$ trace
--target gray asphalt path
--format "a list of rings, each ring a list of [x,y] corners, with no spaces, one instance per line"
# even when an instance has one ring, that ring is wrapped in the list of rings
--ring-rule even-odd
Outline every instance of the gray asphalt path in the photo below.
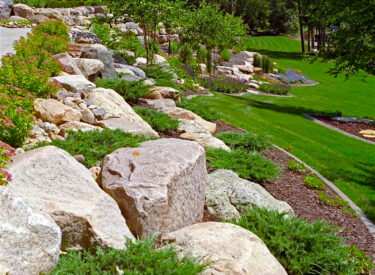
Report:
[[[25,37],[27,33],[31,31],[31,29],[29,28],[8,28],[0,27],[0,57],[8,53],[12,53],[14,51],[13,44],[14,42],[18,40],[22,37]]]

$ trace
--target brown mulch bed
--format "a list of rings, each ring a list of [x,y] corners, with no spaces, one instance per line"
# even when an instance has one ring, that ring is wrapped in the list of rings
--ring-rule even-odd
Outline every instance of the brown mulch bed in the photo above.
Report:
[[[220,120],[215,120],[214,123],[216,123],[217,127],[215,135],[216,134],[217,134],[225,132],[233,132],[242,133],[246,133],[246,130],[240,129],[238,128],[228,124]]]
[[[330,117],[322,115],[314,115],[314,119],[315,118],[323,122],[339,129],[345,131],[349,133],[368,140],[375,141],[375,138],[368,138],[358,133],[362,130],[375,130],[375,126],[370,125],[366,123],[358,122],[345,122],[335,121],[330,118]]]
[[[345,214],[337,207],[328,206],[319,200],[315,191],[305,186],[302,180],[306,177],[307,173],[301,173],[290,171],[287,167],[287,163],[294,160],[278,149],[274,148],[263,152],[264,156],[278,164],[283,169],[278,181],[267,183],[261,185],[277,199],[285,201],[290,204],[294,211],[297,215],[304,218],[309,221],[324,220],[330,224],[341,228],[337,234],[345,239],[348,244],[355,245],[374,259],[375,259],[375,240],[363,223],[359,218]],[[336,193],[329,188],[325,191],[329,196],[333,197]]]

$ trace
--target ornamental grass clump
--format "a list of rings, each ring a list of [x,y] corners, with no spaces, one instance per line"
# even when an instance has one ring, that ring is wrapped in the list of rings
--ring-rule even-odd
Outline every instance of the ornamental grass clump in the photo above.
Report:
[[[137,114],[141,116],[153,129],[159,132],[173,131],[177,130],[177,129],[179,125],[179,121],[175,119],[173,119],[169,116],[157,110],[147,108],[143,107],[135,107],[134,110]]]
[[[248,88],[245,81],[238,79],[222,75],[216,76],[218,75],[214,75],[212,76],[208,76],[200,78],[200,84],[204,87],[212,91],[214,91],[222,93],[234,93],[245,92]]]
[[[268,136],[253,134],[249,133],[224,132],[226,133],[221,133],[216,136],[223,141],[232,149],[241,149],[251,151],[256,151],[261,152],[268,149],[272,148],[272,145],[270,141]]]

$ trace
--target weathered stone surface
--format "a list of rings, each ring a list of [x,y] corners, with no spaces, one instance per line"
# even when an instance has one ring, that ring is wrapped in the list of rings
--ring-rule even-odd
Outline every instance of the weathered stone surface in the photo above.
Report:
[[[9,185],[9,191],[13,194],[21,197],[31,206],[51,216],[62,230],[62,248],[72,247],[85,248],[97,245],[119,248],[124,246],[126,237],[133,238],[114,200],[100,189],[87,169],[66,152],[53,146],[48,146],[29,151],[14,157],[12,163],[9,167],[9,171],[13,176],[12,184]]]
[[[204,186],[207,176],[204,149],[194,142],[177,139],[162,139],[142,143],[139,148],[122,148],[107,156],[104,160],[101,178],[102,186],[118,203],[131,231],[138,236],[145,237],[157,232],[169,232],[200,221],[203,216]]]
[[[249,275],[287,275],[286,271],[277,260],[270,252],[264,243],[253,233],[236,225],[228,223],[207,222],[192,225],[173,232],[162,235],[161,239],[164,243],[175,245],[181,256],[187,253],[196,258],[201,259],[201,263],[209,262],[210,264],[208,268],[201,273],[204,275],[224,275],[228,274]]]
[[[34,23],[39,24],[41,24],[46,22],[50,19],[48,17],[42,14],[35,14],[37,15],[29,16],[28,19],[29,20]]]
[[[157,109],[161,109],[169,107],[176,107],[176,104],[174,100],[170,99],[153,99],[155,100],[149,99],[145,99],[145,102],[152,107]]]
[[[285,212],[293,214],[293,210],[289,204],[283,201],[277,200],[262,187],[258,184],[240,178],[235,172],[228,170],[221,169],[209,174],[209,175],[206,187],[206,201],[205,205],[210,215],[219,220],[223,220],[236,219],[240,217],[240,213],[243,212],[245,207],[250,206],[255,206],[265,208],[269,210],[275,210],[281,212]]]
[[[76,93],[86,93],[91,91],[91,90],[96,88],[95,84],[89,81],[82,75],[63,75],[65,76],[61,76],[53,77],[54,81],[56,81],[62,85],[66,90]]]
[[[180,138],[197,142],[199,144],[205,148],[211,148],[222,149],[230,152],[230,148],[221,140],[211,135],[211,133],[205,134],[207,133],[184,133],[180,135]]]
[[[104,127],[109,128],[113,128],[116,124],[118,128],[122,129],[126,128],[131,129],[131,132],[136,132],[141,134],[155,136],[159,135],[152,129],[150,125],[143,120],[125,101],[119,94],[114,91],[110,89],[97,88],[93,92],[88,95],[88,99],[90,99],[94,105],[100,106],[106,110],[109,118],[119,118],[122,120],[103,121],[98,123],[107,123]],[[120,127],[119,125],[125,125]]]
[[[96,126],[81,122],[77,121],[71,121],[73,122],[68,122],[61,125],[60,128],[62,130],[66,131],[70,130],[75,131],[81,130],[80,131],[88,132],[86,131],[102,130],[102,128]]]
[[[38,275],[42,273],[50,273],[57,263],[60,251],[61,237],[61,230],[51,218],[32,208],[21,198],[9,195],[6,188],[0,186],[0,274],[23,274]],[[2,273],[1,269],[8,272]]]
[[[65,105],[58,101],[53,99],[43,99],[39,98],[34,101],[34,108],[38,117],[39,117],[44,121],[50,122],[56,124],[61,124],[67,122],[76,121],[80,121],[81,117],[82,117],[81,112],[77,110]]]
[[[145,72],[141,69],[134,66],[127,65],[121,64],[115,64],[116,69],[117,68],[126,69],[132,72],[137,76],[143,79],[147,77],[146,76]]]
[[[195,120],[197,122],[209,130],[212,134],[216,132],[216,124],[205,120],[196,114],[188,110],[178,107],[168,107],[170,108],[165,108],[161,109],[161,111],[167,114],[171,117],[177,119]]]
[[[165,65],[167,61],[166,58],[163,57],[163,56],[156,54],[154,56],[154,64],[159,65]]]
[[[119,118],[110,118],[108,119],[102,120],[95,123],[95,125],[100,126],[100,127],[114,130],[117,129],[123,130],[125,132],[131,133],[137,135],[155,136],[158,135],[156,132],[148,130],[150,129],[146,128],[139,124],[133,121],[127,120],[129,119]]]
[[[166,87],[155,86],[150,89],[150,93],[144,96],[144,98],[151,99],[159,99],[168,98],[177,101],[179,100],[179,91],[173,88],[167,87]]]
[[[72,58],[66,53],[61,53],[63,54],[58,54],[53,56],[54,59],[61,65],[62,71],[63,71],[69,74],[78,75],[82,75],[82,72],[78,67]]]
[[[87,123],[92,124],[95,122],[95,117],[93,113],[90,109],[87,108],[87,109],[82,110],[81,113],[82,117],[82,121]]]
[[[25,18],[27,18],[34,15],[34,13],[33,9],[28,6],[24,4],[15,4],[14,3],[13,8],[14,15],[19,16]]]
[[[134,74],[126,74],[121,77],[121,78],[129,82],[137,82],[143,79],[139,77]]]
[[[211,132],[205,127],[200,123],[194,120],[180,119],[178,120],[180,121],[178,129],[179,132],[190,133],[196,133],[207,134],[211,134]]]
[[[74,58],[74,61],[75,63],[78,67],[85,77],[89,77],[89,76],[97,74],[100,71],[104,69],[104,65],[101,61],[96,59],[78,58]]]
[[[94,44],[92,45],[91,45],[86,49],[82,52],[81,58],[99,59],[104,65],[104,68],[100,71],[103,78],[112,78],[116,76],[116,72],[113,59],[112,54],[106,47],[100,44]]]

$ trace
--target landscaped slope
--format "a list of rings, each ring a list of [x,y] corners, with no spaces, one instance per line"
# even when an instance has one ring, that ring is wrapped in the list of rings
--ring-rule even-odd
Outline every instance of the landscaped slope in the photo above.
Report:
[[[362,142],[325,128],[301,116],[305,113],[312,112],[331,112],[340,111],[346,116],[370,117],[375,119],[375,102],[373,94],[375,87],[375,77],[368,77],[367,82],[363,82],[361,77],[356,77],[345,81],[344,77],[334,78],[326,74],[329,64],[311,63],[299,54],[299,42],[291,39],[279,37],[256,37],[247,39],[248,49],[266,53],[276,62],[284,66],[299,69],[311,79],[320,82],[318,86],[304,87],[296,87],[292,89],[293,98],[279,98],[255,95],[250,95],[239,98],[222,95],[210,98],[202,97],[194,100],[207,101],[227,121],[252,132],[271,135],[274,143],[282,147],[289,147],[292,153],[306,162],[330,179],[356,203],[362,208],[371,219],[375,221],[375,146]]]

